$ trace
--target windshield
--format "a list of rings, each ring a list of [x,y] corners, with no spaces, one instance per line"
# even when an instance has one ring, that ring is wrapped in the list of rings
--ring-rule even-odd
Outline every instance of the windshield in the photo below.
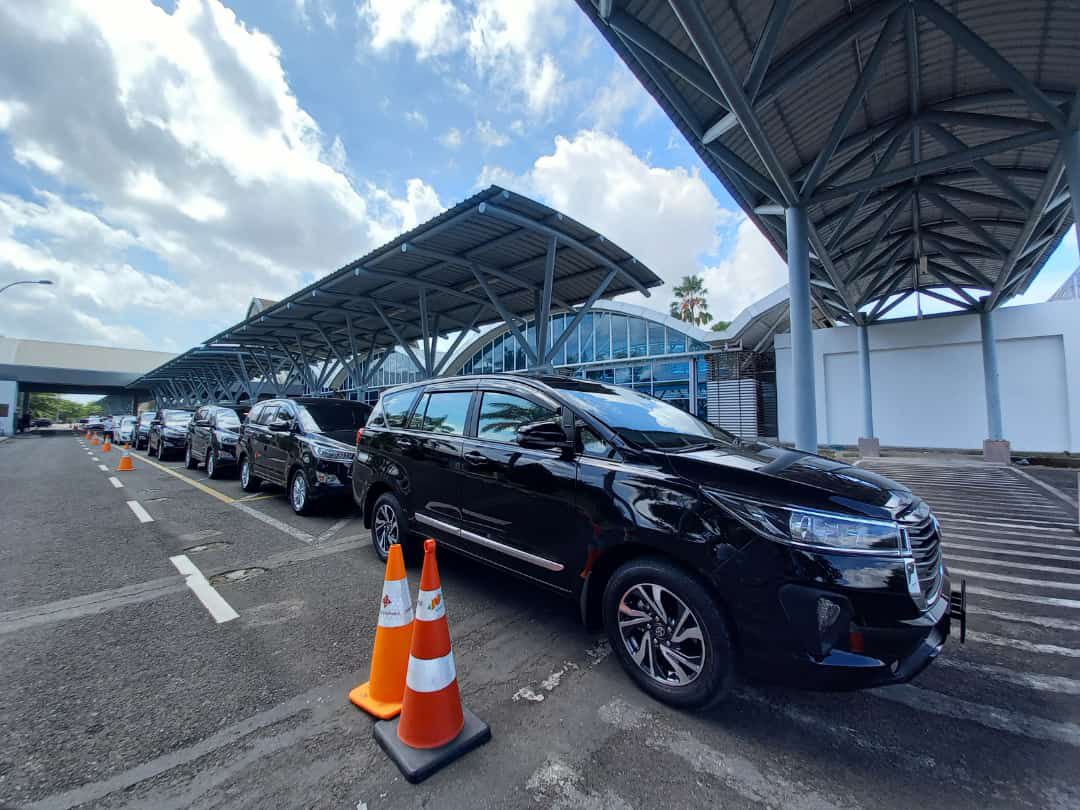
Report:
[[[124,417],[121,421],[121,427],[125,428],[133,426],[135,423],[135,417]]]
[[[171,426],[183,426],[187,425],[191,418],[191,413],[185,412],[165,412],[164,417],[165,424]]]
[[[734,436],[672,405],[633,390],[604,386],[582,386],[563,388],[561,392],[581,408],[608,426],[626,440],[641,447],[665,450],[687,449],[717,443],[728,445],[738,442]]]
[[[147,412],[141,413],[138,418],[139,424],[144,425],[148,425],[152,422],[154,417],[153,413]]]
[[[236,413],[231,410],[225,409],[217,412],[216,423],[218,427],[228,429],[240,427],[240,420]]]
[[[308,404],[299,407],[299,418],[302,429],[306,432],[324,433],[342,430],[355,430],[365,425],[369,409],[356,404],[333,403]]]

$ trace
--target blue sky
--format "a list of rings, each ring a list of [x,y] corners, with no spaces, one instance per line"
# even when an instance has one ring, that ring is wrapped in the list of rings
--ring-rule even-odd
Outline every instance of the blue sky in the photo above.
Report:
[[[704,273],[713,314],[726,319],[785,281],[784,265],[570,0],[463,0],[280,0],[87,3],[26,1],[0,7],[0,281],[36,276],[55,278],[57,286],[9,292],[0,311],[0,332],[11,335],[181,351],[240,319],[251,296],[278,298],[375,247],[493,181],[539,198],[615,239],[670,282],[690,273]],[[1023,300],[1044,300],[1077,264],[1075,237],[1070,237]],[[665,310],[671,294],[665,286],[647,303]]]

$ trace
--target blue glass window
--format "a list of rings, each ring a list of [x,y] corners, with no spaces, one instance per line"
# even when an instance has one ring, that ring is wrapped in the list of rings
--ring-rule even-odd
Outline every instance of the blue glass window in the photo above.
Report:
[[[665,329],[663,325],[651,322],[648,322],[648,355],[656,355],[665,353]]]
[[[516,360],[516,370],[524,370],[528,368],[527,357],[524,350],[516,338],[511,335],[511,339],[513,340]]]
[[[611,358],[611,314],[603,312],[596,312],[593,319],[594,325],[594,336],[595,360],[606,360]]]
[[[526,340],[529,346],[535,349],[536,345],[535,320],[530,320],[527,324],[525,331]]]
[[[628,357],[627,319],[625,315],[613,315],[611,319],[612,353],[612,358],[621,359]]]
[[[554,315],[552,319],[550,332],[551,334],[551,343],[553,346],[562,334],[565,328],[567,319],[565,315]],[[553,365],[561,365],[565,363],[565,355],[566,351],[564,345],[553,355],[552,362]]]
[[[583,318],[579,332],[580,342],[580,362],[584,363],[591,362],[595,359],[594,343],[593,336],[593,313],[587,313]]]
[[[673,329],[667,329],[668,349],[668,353],[682,353],[686,351],[686,346],[687,336]]]
[[[493,348],[491,343],[488,343],[483,350],[480,365],[480,373],[485,374],[492,373],[493,365],[493,361],[492,357],[493,353]]]
[[[504,371],[504,357],[502,349],[502,338],[497,338],[492,341],[493,355],[493,373],[500,373]]]
[[[630,385],[632,381],[632,369],[627,366],[621,366],[614,369],[614,383],[617,385]]]
[[[688,381],[689,377],[689,364],[686,362],[673,362],[671,363],[657,363],[654,367],[655,381]]]
[[[565,362],[570,365],[577,364],[580,360],[579,344],[580,326],[577,326],[574,331],[575,333],[570,335],[565,345]],[[569,327],[569,320],[567,325]]]
[[[647,325],[644,320],[636,317],[628,317],[629,325],[629,353],[631,357],[639,357],[644,356],[648,353],[647,336]]]

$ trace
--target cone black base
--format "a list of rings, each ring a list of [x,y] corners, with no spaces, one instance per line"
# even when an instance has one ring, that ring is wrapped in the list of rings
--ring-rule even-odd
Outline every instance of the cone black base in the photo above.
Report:
[[[374,738],[395,763],[410,783],[418,783],[465,754],[489,741],[491,737],[490,727],[463,706],[464,727],[457,737],[446,745],[432,749],[418,749],[407,746],[399,738],[397,732],[399,718],[376,722],[374,726]]]

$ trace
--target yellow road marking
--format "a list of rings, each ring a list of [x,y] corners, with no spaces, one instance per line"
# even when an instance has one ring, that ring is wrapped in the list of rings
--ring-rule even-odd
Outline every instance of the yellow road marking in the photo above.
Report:
[[[238,502],[248,503],[248,502],[281,497],[277,494],[269,493],[270,494],[253,495],[237,499]]]
[[[209,486],[193,479],[188,476],[174,470],[151,460],[148,457],[141,460],[160,470],[165,472],[194,487],[205,493],[210,495],[227,504],[234,504],[237,500],[220,492]]]

